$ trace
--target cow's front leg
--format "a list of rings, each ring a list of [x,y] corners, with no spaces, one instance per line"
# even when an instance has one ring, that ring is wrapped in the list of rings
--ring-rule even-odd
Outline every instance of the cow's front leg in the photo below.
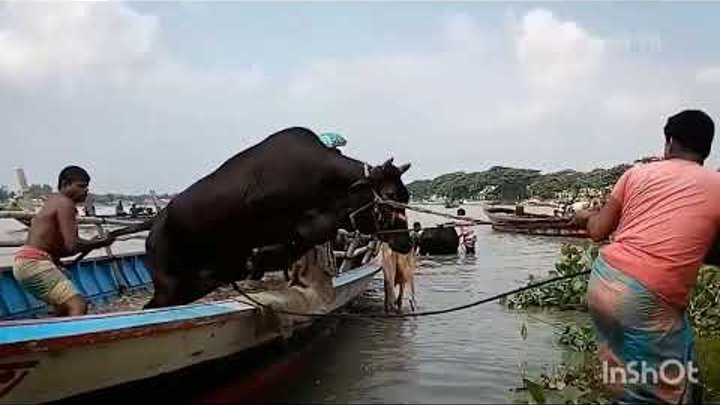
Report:
[[[396,302],[395,289],[397,274],[397,264],[394,256],[388,245],[383,245],[381,252],[383,272],[385,303],[385,312],[388,313],[395,308]]]
[[[333,212],[325,212],[317,210],[311,210],[306,212],[296,225],[293,242],[295,242],[299,248],[307,250],[312,247],[323,244],[336,238],[339,221],[339,216]]]
[[[251,280],[261,280],[267,270],[274,270],[281,269],[285,277],[286,281],[289,281],[288,269],[291,262],[292,252],[291,254],[290,244],[275,244],[277,245],[265,246],[257,249],[249,256],[248,265]]]
[[[291,238],[290,251],[291,265],[314,247],[328,242],[337,236],[337,217],[332,213],[326,213],[316,210],[310,210],[304,214],[296,224],[294,231]],[[301,274],[296,274],[298,268],[306,268],[303,266],[293,266],[290,285],[304,285],[301,281],[303,278]]]

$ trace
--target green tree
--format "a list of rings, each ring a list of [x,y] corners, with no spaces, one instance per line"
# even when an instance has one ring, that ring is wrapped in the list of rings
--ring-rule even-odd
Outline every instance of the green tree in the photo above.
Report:
[[[538,170],[496,166],[485,171],[468,173],[460,171],[444,174],[431,180],[420,180],[412,182],[408,185],[412,198],[418,200],[424,199],[434,195],[444,198],[457,200],[472,199],[481,197],[506,201],[516,201],[532,197],[537,197],[545,199],[557,198],[560,193],[576,195],[583,189],[595,190],[599,193],[605,192],[615,184],[619,178],[632,165],[626,164],[621,164],[608,169],[599,168],[588,172],[580,172],[572,170],[565,170],[553,173],[543,174]]]
[[[25,194],[32,198],[37,198],[46,197],[53,193],[53,190],[51,186],[47,184],[31,184]]]
[[[2,201],[6,201],[13,197],[15,193],[8,191],[7,186],[3,185],[4,186],[0,186],[0,202]]]
[[[432,180],[417,180],[419,181],[414,181],[408,184],[407,187],[413,200],[426,200],[432,196]]]

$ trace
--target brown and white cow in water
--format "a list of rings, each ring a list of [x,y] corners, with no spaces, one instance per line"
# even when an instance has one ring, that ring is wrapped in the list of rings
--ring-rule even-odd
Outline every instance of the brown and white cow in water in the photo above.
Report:
[[[403,253],[395,251],[388,245],[383,243],[380,250],[384,277],[385,311],[389,313],[392,310],[398,313],[402,312],[402,308],[403,300],[406,288],[409,289],[409,303],[412,311],[416,311],[416,301],[414,277],[415,270],[417,266],[417,254],[413,251]]]
[[[410,194],[400,178],[410,164],[397,167],[390,160],[375,167],[337,153],[325,146],[313,132],[303,128],[290,128],[274,134],[258,144],[232,157],[216,170],[192,185],[173,199],[156,217],[146,242],[146,265],[151,273],[155,289],[154,296],[145,308],[186,304],[202,297],[221,285],[248,277],[252,269],[253,250],[270,245],[276,247],[265,252],[264,262],[288,266],[313,247],[332,240],[340,227],[369,234],[388,229],[408,229],[404,211],[373,203],[377,197],[407,204]],[[406,254],[411,248],[409,233],[401,232],[380,235],[395,251]]]

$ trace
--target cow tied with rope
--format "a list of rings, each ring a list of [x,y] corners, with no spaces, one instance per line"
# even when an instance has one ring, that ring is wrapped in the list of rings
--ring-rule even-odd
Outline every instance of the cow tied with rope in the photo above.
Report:
[[[255,249],[263,247],[264,263],[275,263],[288,266],[313,247],[334,239],[339,228],[373,234],[386,229],[405,229],[406,231],[378,236],[395,251],[406,254],[411,248],[404,209],[379,203],[385,200],[407,203],[410,196],[400,177],[411,165],[394,166],[391,158],[381,165],[373,166],[337,153],[324,145],[312,131],[302,128],[290,128],[273,134],[258,144],[232,157],[217,169],[179,194],[154,218],[147,241],[145,261],[153,279],[154,295],[145,308],[185,304],[201,298],[219,286],[244,279],[249,275]]]

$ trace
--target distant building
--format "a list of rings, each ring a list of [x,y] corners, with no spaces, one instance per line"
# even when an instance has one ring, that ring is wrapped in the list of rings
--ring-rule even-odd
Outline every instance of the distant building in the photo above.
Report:
[[[21,168],[17,168],[16,171],[16,176],[20,190],[19,196],[20,195],[21,196],[28,191],[29,187],[25,173],[23,169]]]

